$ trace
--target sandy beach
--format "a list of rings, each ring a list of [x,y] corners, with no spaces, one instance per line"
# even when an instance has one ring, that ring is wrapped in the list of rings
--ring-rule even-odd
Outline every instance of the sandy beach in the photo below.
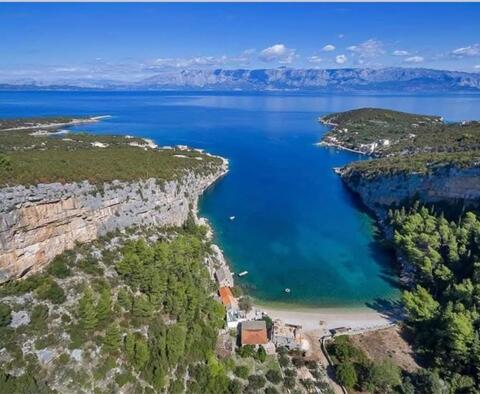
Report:
[[[280,319],[288,323],[302,325],[305,331],[319,330],[329,330],[333,328],[343,327],[347,327],[354,331],[363,331],[371,329],[376,329],[387,326],[395,322],[396,319],[369,308],[329,308],[289,310],[266,306],[257,306],[257,308],[265,312],[273,319]]]

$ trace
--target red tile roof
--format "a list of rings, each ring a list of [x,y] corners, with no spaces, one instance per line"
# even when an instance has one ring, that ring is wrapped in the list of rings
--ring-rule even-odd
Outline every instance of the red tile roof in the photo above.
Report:
[[[266,325],[265,321],[250,321],[242,323],[241,331],[241,345],[262,345],[267,343],[268,341]]]
[[[229,287],[220,287],[219,292],[220,297],[222,302],[224,306],[231,306],[234,302],[234,297]]]

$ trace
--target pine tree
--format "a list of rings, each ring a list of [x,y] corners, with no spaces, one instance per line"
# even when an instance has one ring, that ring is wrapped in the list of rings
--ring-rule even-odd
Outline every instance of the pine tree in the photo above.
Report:
[[[135,346],[135,356],[134,363],[136,368],[140,370],[142,370],[145,365],[149,359],[149,351],[147,343],[143,337],[144,336],[141,336],[137,338]]]
[[[144,318],[148,318],[152,316],[154,310],[152,305],[144,295],[141,295],[134,298],[133,309],[132,311],[134,316],[141,319]]]
[[[132,307],[132,298],[130,294],[125,288],[121,288],[118,293],[117,299],[120,306],[127,311],[130,311]]]
[[[127,335],[125,342],[125,348],[128,360],[136,369],[141,370],[145,365],[149,359],[149,349],[146,341],[142,335],[138,333],[134,334],[131,333]]]
[[[84,294],[79,303],[79,312],[80,324],[82,328],[86,331],[92,330],[96,325],[97,321],[95,307],[94,303],[92,290],[89,288],[87,288],[84,293]]]
[[[103,350],[109,353],[117,351],[119,349],[121,342],[121,335],[120,328],[117,323],[113,323],[107,328],[105,336],[103,340]]]
[[[112,304],[111,293],[110,288],[106,287],[101,290],[100,298],[97,305],[96,312],[97,321],[99,325],[103,324],[108,320],[111,315],[111,310]]]

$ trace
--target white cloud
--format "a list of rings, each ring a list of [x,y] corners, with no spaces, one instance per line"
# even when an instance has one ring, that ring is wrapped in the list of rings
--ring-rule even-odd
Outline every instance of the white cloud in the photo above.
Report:
[[[348,47],[347,49],[357,55],[363,58],[372,58],[376,57],[385,53],[382,42],[374,39],[370,39],[362,43]]]
[[[474,69],[479,70],[480,70],[480,64],[477,65],[476,66],[475,64]]]
[[[338,38],[341,39],[342,39],[346,36],[343,34],[338,34]]]
[[[65,66],[67,67],[56,67],[52,69],[53,72],[64,73],[75,73],[81,71],[85,71],[85,69],[84,68],[74,67],[69,67]]]
[[[406,59],[405,57],[404,62],[409,63],[420,63],[424,61],[424,57],[420,56],[412,56],[407,58]]]
[[[464,47],[458,48],[454,50],[450,53],[452,56],[461,58],[466,57],[480,56],[480,43],[475,44]]]
[[[224,65],[228,60],[227,56],[222,56],[217,57],[213,56],[203,56],[187,58],[158,58],[148,65],[149,69],[167,67],[181,68],[213,66],[217,66]]]
[[[322,49],[323,51],[328,52],[334,51],[336,48],[335,46],[331,44],[329,44],[325,45]]]
[[[158,58],[153,61],[148,62],[143,66],[144,70],[153,71],[159,71],[170,68],[206,68],[213,67],[249,65],[252,57],[256,51],[255,49],[248,49],[236,56],[229,56],[225,55],[217,56],[203,56],[180,58]]]
[[[339,55],[338,54],[335,58],[335,62],[338,64],[343,64],[347,62],[348,60],[347,56],[343,54]]]
[[[276,61],[282,64],[289,64],[293,62],[298,56],[296,54],[296,50],[289,48],[283,44],[276,44],[272,46],[264,49],[260,53],[259,57],[261,61],[268,62],[272,62]]]
[[[256,51],[256,49],[252,48],[244,50],[242,54],[245,55],[251,55],[255,53]]]
[[[392,55],[397,56],[405,56],[409,55],[409,52],[404,50],[394,50],[392,53]]]
[[[317,64],[323,62],[323,60],[320,56],[314,55],[308,58],[308,62],[311,63]]]

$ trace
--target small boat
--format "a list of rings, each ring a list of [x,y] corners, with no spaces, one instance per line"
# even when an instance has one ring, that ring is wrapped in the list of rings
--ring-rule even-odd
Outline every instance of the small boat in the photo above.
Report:
[[[285,291],[286,293],[290,293],[291,291],[291,289],[290,288],[286,288]]]
[[[239,277],[244,276],[248,274],[248,271],[242,271],[244,272],[240,272],[238,275]]]
[[[229,218],[231,221],[235,220],[236,217],[235,216],[231,216]]]

